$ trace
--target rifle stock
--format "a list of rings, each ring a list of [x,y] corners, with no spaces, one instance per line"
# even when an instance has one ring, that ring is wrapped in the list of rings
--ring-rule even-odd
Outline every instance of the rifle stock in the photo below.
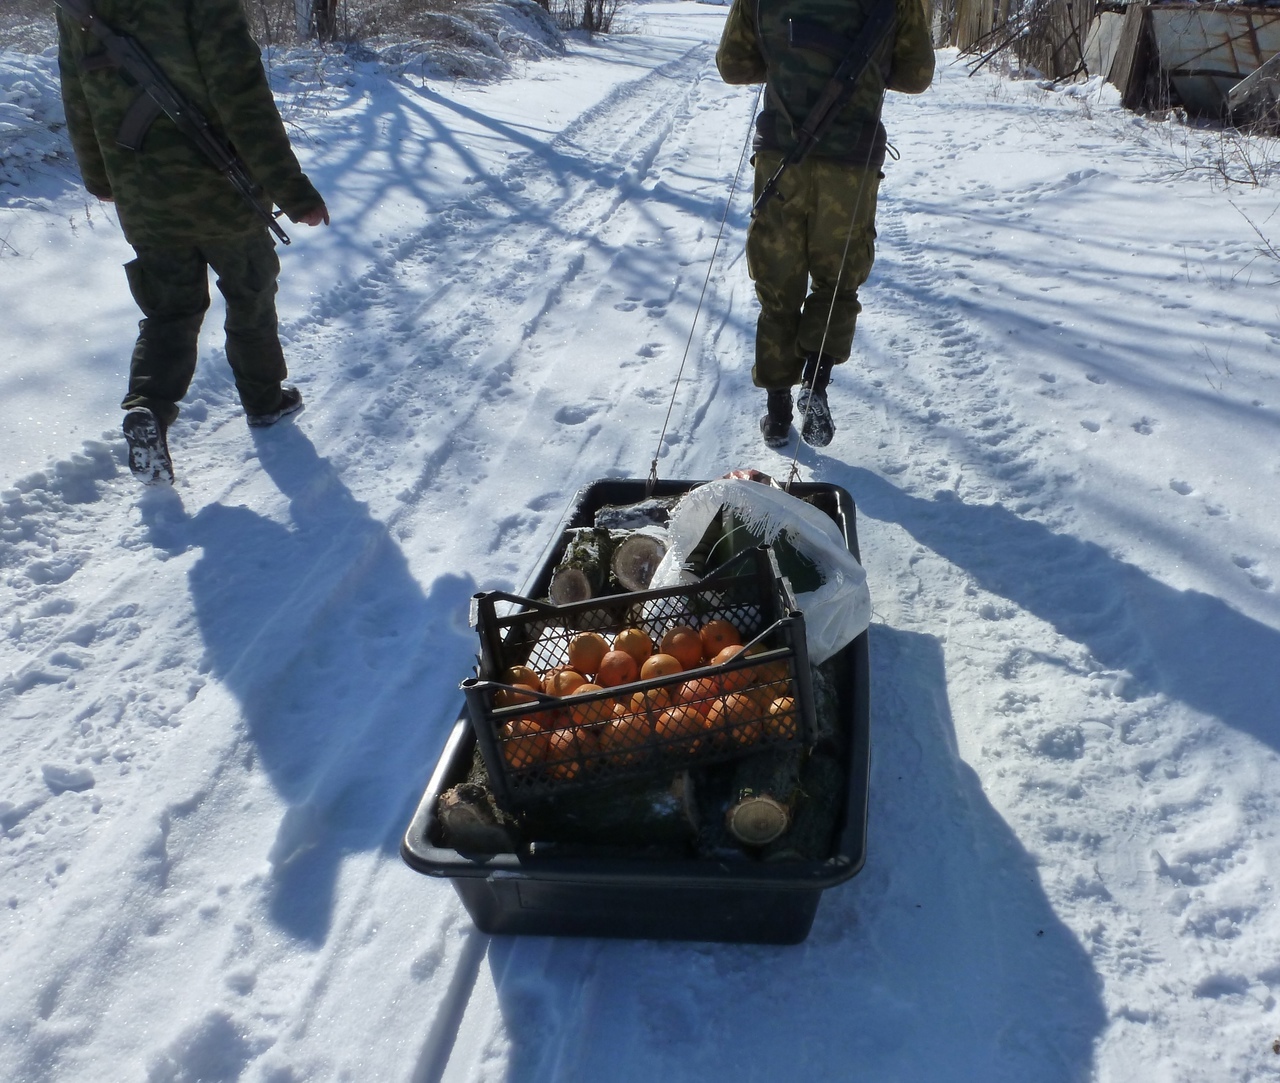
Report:
[[[162,113],[169,117],[183,134],[188,137],[250,206],[283,245],[288,245],[292,242],[277,220],[277,215],[259,201],[263,190],[252,179],[246,166],[228,143],[218,135],[202,112],[182,94],[150,55],[135,39],[117,32],[95,14],[91,0],[53,0],[60,7],[100,41],[111,60],[136,82],[145,93],[127,112],[116,141],[128,149],[139,150],[150,124]]]

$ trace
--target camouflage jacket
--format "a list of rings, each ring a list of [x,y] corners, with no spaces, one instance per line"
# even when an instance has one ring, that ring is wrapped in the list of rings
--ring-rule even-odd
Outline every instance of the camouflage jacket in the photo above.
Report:
[[[116,201],[126,238],[135,245],[179,244],[245,234],[263,225],[243,198],[166,115],[154,120],[138,152],[119,146],[116,137],[127,109],[143,92],[117,68],[101,64],[107,56],[98,40],[59,8],[59,65],[69,134],[87,191]],[[135,38],[176,86],[206,116],[213,127],[232,144],[265,194],[295,219],[320,206],[322,198],[304,174],[290,146],[240,0],[94,0],[97,15],[119,33]]]
[[[756,120],[755,149],[788,152],[796,146],[796,134],[875,4],[883,0],[733,0],[716,56],[719,74],[730,84],[766,83],[765,105]],[[812,153],[821,157],[879,168],[884,159],[885,133],[879,121],[884,89],[916,94],[925,91],[932,81],[935,60],[922,0],[890,0],[896,7],[896,25],[887,42],[860,77],[853,94]],[[807,28],[816,45],[794,46],[789,43],[788,26],[793,22]]]

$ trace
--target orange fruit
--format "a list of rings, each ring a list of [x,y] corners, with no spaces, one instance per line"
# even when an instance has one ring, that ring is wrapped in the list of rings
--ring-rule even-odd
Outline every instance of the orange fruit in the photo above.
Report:
[[[569,720],[572,724],[580,726],[605,720],[609,717],[613,701],[607,700],[597,700],[586,702],[567,704]],[[585,683],[573,690],[566,698],[570,700],[604,690],[600,685]]]
[[[518,718],[504,723],[498,730],[502,755],[505,762],[512,768],[518,770],[525,769],[540,763],[546,758],[549,747],[549,735],[543,732],[530,719]]]
[[[540,687],[536,689],[529,685],[521,683],[514,686],[522,691],[514,691],[506,689],[498,689],[494,695],[494,705],[498,708],[510,707],[523,703],[535,702],[534,691],[541,691]]]
[[[619,633],[615,638],[613,644],[613,650],[625,652],[631,656],[639,668],[653,654],[654,646],[652,639],[641,628],[628,628]]]
[[[737,669],[729,670],[719,676],[718,681],[721,691],[727,694],[744,690],[758,679],[756,667],[743,667]],[[710,660],[712,665],[722,665],[741,655],[742,647],[738,645],[731,645],[723,648]]]
[[[613,719],[599,730],[598,737],[598,750],[602,755],[633,750],[641,747],[649,740],[651,729],[648,720],[639,715],[629,713]],[[635,757],[626,756],[614,762],[628,762]]]
[[[700,748],[705,730],[705,722],[702,715],[688,704],[677,704],[660,713],[654,724],[654,735],[664,742],[671,742],[670,747],[681,752],[690,753],[696,752]]]
[[[504,671],[501,677],[502,683],[513,685],[524,685],[532,687],[539,691],[543,691],[542,680],[536,671],[527,665],[514,665]]]
[[[718,743],[752,744],[758,741],[764,732],[759,705],[748,696],[741,693],[731,693],[712,702],[706,716],[708,729],[715,730]]]
[[[660,651],[676,658],[684,669],[694,668],[702,663],[703,659],[702,641],[698,632],[687,625],[677,625],[668,630],[660,642]]]
[[[550,761],[557,761],[578,756],[580,749],[577,729],[571,727],[567,727],[545,733],[547,748],[546,758]]]
[[[713,701],[719,696],[721,692],[718,681],[712,678],[698,678],[683,683],[676,689],[675,696],[677,703],[691,706],[700,713],[704,714],[708,712]]]
[[[545,691],[549,694],[562,697],[568,695],[586,682],[586,678],[580,673],[570,668],[559,668],[549,672],[544,679]]]
[[[762,720],[763,733],[771,738],[779,740],[791,740],[798,736],[800,723],[795,701],[791,696],[781,696],[772,700],[768,708],[768,715]]]
[[[603,636],[595,632],[582,632],[570,639],[567,650],[567,661],[570,668],[584,675],[591,675],[596,673],[603,658],[610,648],[608,643]]]
[[[665,686],[659,686],[648,690],[634,692],[630,698],[629,705],[631,712],[643,715],[655,715],[672,705],[673,701],[671,689]]]
[[[600,662],[596,676],[597,683],[605,688],[634,682],[639,676],[639,667],[633,656],[626,651],[614,650],[606,653]]]
[[[740,646],[742,642],[741,636],[735,626],[726,620],[720,619],[712,619],[703,625],[699,633],[703,653],[706,658],[712,658],[727,646]]]
[[[685,668],[677,658],[669,654],[659,653],[651,656],[640,666],[640,679],[648,679],[669,676],[682,672]]]
[[[584,752],[583,743],[580,739],[580,731],[573,728],[564,728],[547,733],[548,744],[546,773],[549,777],[558,781],[567,781],[576,778],[583,770],[582,756]]]

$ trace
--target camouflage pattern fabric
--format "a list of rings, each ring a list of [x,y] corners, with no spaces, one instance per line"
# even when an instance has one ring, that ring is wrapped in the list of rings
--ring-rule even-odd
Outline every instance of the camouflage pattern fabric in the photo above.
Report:
[[[126,238],[134,245],[172,245],[236,236],[264,228],[261,221],[218,171],[166,116],[156,118],[139,152],[119,147],[116,137],[127,109],[143,92],[114,67],[104,67],[105,53],[99,42],[59,8],[59,63],[68,129],[86,188],[97,197],[115,199]],[[233,144],[255,180],[292,219],[303,217],[324,201],[302,171],[291,147],[263,70],[260,51],[252,37],[240,0],[96,0],[95,12],[118,32],[137,39],[182,93],[204,113],[214,127]]]
[[[935,60],[922,0],[895,0],[896,26],[878,59],[863,72],[852,97],[812,153],[781,176],[778,194],[750,224],[746,260],[760,302],[753,377],[756,386],[779,391],[800,382],[805,355],[819,351],[840,363],[849,356],[860,306],[856,292],[869,276],[874,259],[875,217],[885,137],[879,118],[885,90],[920,94],[931,84]],[[766,103],[756,123],[755,190],[757,196],[796,143],[795,135],[841,60],[841,45],[857,37],[874,0],[733,0],[715,58],[722,77],[730,84],[767,83]],[[793,19],[806,25],[830,47],[824,50],[788,46],[788,24]]]
[[[755,149],[790,151],[796,144],[796,133],[847,50],[842,47],[856,37],[873,6],[882,0],[733,0],[716,56],[718,70],[730,84],[768,83],[765,105],[757,121]],[[896,28],[877,59],[863,72],[850,98],[813,154],[862,165],[881,165],[885,133],[878,123],[884,90],[922,93],[932,82],[935,60],[922,0],[890,0],[896,7]],[[821,30],[829,42],[826,52],[788,46],[788,24],[793,21]]]
[[[799,383],[805,355],[821,352],[841,363],[849,356],[860,306],[856,293],[870,274],[874,257],[875,216],[880,175],[877,169],[862,169],[812,156],[782,174],[778,196],[765,206],[749,227],[746,247],[747,263],[761,306],[757,327],[753,383],[765,389],[783,389]],[[757,194],[781,164],[782,154],[761,152],[755,158],[755,190]]]
[[[137,406],[149,407],[167,428],[178,416],[177,402],[185,396],[196,368],[198,335],[209,304],[208,267],[212,267],[226,302],[226,353],[244,409],[250,414],[274,411],[280,399],[280,383],[288,373],[278,337],[275,298],[280,264],[273,241],[267,230],[257,227],[242,236],[189,246],[135,246],[137,258],[125,266],[132,295],[144,315],[131,361],[128,391],[121,405],[127,410]]]

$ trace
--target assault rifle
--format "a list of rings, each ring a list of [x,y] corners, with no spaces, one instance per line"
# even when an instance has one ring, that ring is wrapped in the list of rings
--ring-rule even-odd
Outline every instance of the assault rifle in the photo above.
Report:
[[[202,112],[182,94],[150,55],[134,38],[118,33],[97,16],[91,0],[54,0],[55,4],[63,9],[101,42],[111,65],[120,68],[130,76],[144,92],[127,111],[117,136],[118,144],[130,150],[139,150],[152,122],[162,113],[168,116],[225,177],[283,244],[291,244],[290,238],[277,221],[277,214],[261,204],[262,189],[251,177],[245,164],[230,145],[214,130]]]
[[[777,193],[780,178],[787,169],[802,162],[817,145],[855,91],[857,83],[896,24],[896,7],[892,0],[882,0],[871,13],[856,37],[851,41],[797,20],[788,20],[789,46],[843,57],[800,127],[795,147],[787,154],[776,172],[766,183],[753,205],[750,217],[754,219]],[[840,52],[833,52],[832,45],[836,40],[843,47]]]

